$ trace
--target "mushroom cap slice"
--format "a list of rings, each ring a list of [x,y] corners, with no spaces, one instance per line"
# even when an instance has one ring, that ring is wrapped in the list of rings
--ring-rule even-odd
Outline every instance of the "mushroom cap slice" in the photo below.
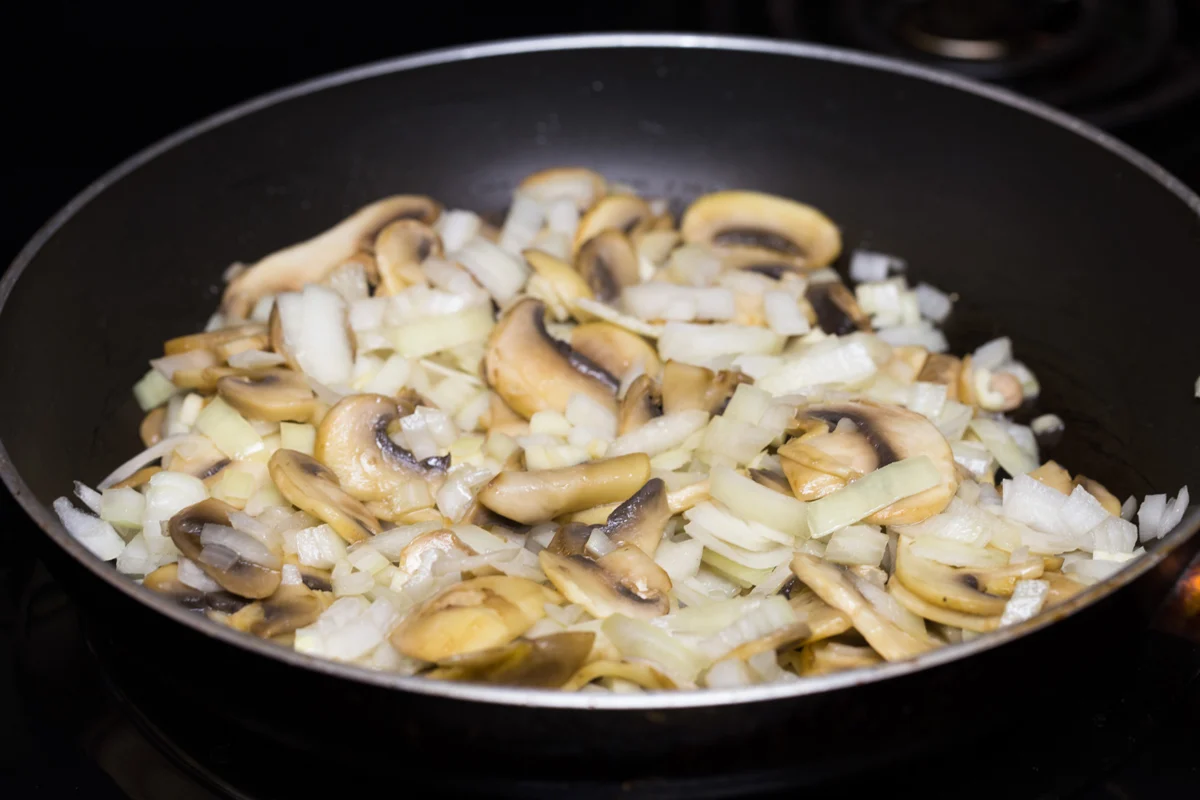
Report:
[[[662,366],[656,350],[643,337],[610,322],[599,321],[582,324],[572,329],[570,343],[573,349],[595,363],[614,376],[624,375],[638,363],[646,375],[657,376]]]
[[[595,299],[611,303],[619,298],[623,289],[640,282],[640,269],[637,253],[626,235],[619,231],[610,229],[599,232],[580,247],[575,258],[575,268],[587,284]]]
[[[559,199],[571,199],[581,213],[607,194],[607,181],[602,175],[590,169],[582,167],[558,167],[541,170],[526,177],[518,186],[518,190],[545,205]]]
[[[947,386],[947,395],[948,399],[957,401],[959,396],[958,391],[962,369],[962,360],[952,355],[937,353],[929,353],[917,376],[917,380],[921,382],[936,383]]]
[[[632,496],[650,478],[650,459],[645,453],[636,453],[589,462],[569,467],[529,471],[505,471],[493,478],[479,493],[478,498],[483,505],[501,515],[525,524],[533,524],[554,519],[560,515],[614,502],[621,502]]]
[[[854,585],[843,568],[823,561],[804,553],[799,553],[792,560],[792,570],[796,576],[825,602],[849,616],[854,626],[875,651],[890,661],[913,657],[933,648],[932,642],[920,639],[899,627],[881,614],[868,602]]]
[[[219,500],[207,499],[181,510],[170,519],[167,526],[171,540],[184,556],[192,560],[207,575],[227,591],[245,598],[256,599],[270,596],[280,586],[281,574],[279,567],[274,568],[248,560],[239,555],[226,567],[222,568],[209,563],[200,557],[205,547],[200,540],[206,523],[231,528],[229,515],[235,508]]]
[[[840,281],[821,281],[810,283],[805,292],[805,297],[817,317],[817,324],[827,334],[847,335],[857,330],[870,332],[872,328],[869,316],[861,309],[853,292]]]
[[[238,630],[266,639],[291,633],[300,628],[313,624],[330,603],[329,598],[313,591],[303,584],[295,585],[282,585],[269,597],[247,605],[225,619],[224,623]]]
[[[143,586],[157,593],[166,595],[183,607],[194,610],[212,609],[232,614],[246,605],[250,601],[226,591],[212,592],[205,592],[183,583],[178,577],[178,562],[172,562],[156,569],[145,577],[142,582]]]
[[[521,635],[545,615],[544,604],[558,604],[562,598],[554,591],[528,579],[505,576],[491,576],[466,580],[447,588],[410,613],[390,634],[389,641],[403,655],[425,661],[439,662],[452,657],[505,645]]]
[[[618,434],[623,435],[639,428],[654,418],[663,415],[663,403],[662,394],[656,382],[648,375],[641,375],[629,385],[618,409]]]
[[[907,589],[899,579],[891,579],[887,590],[899,603],[911,612],[925,619],[941,624],[981,633],[997,629],[1000,625],[1001,615],[983,615],[963,612],[933,603]]]
[[[342,488],[356,499],[370,503],[377,514],[394,520],[416,508],[433,507],[433,496],[443,479],[446,469],[446,457],[437,457],[420,461],[408,450],[395,443],[388,434],[402,416],[400,405],[393,399],[375,394],[357,394],[344,397],[325,414],[317,430],[313,455],[335,474]]]
[[[375,240],[375,258],[380,280],[376,295],[395,295],[407,287],[427,283],[420,265],[429,257],[440,257],[443,252],[442,240],[425,222],[415,219],[400,219],[389,224],[380,231]]]
[[[569,311],[577,319],[582,322],[594,319],[593,315],[576,307],[575,301],[581,298],[590,300],[595,298],[587,282],[571,264],[553,255],[537,249],[526,249],[521,253],[536,274],[534,278],[539,278],[548,285],[553,294]]]
[[[945,509],[957,490],[959,479],[951,448],[937,427],[924,416],[903,408],[864,401],[811,406],[803,411],[807,416],[827,423],[835,429],[829,436],[808,438],[802,444],[822,451],[856,472],[862,474],[903,459],[924,455],[933,462],[943,480],[938,485],[898,501],[865,518],[868,524],[889,525],[908,524],[923,520]],[[786,473],[796,449],[784,445],[779,451]],[[838,431],[837,426],[844,419],[855,425],[854,432]],[[793,474],[789,472],[789,480],[797,497],[801,497],[806,488],[792,481]]]
[[[219,346],[238,339],[262,335],[266,333],[266,326],[260,323],[245,323],[215,330],[182,336],[171,339],[164,343],[164,353],[169,356],[200,349],[215,351]]]
[[[585,665],[560,687],[565,691],[575,691],[596,680],[606,678],[614,678],[631,682],[647,690],[671,690],[680,688],[676,682],[664,673],[646,663],[609,660],[598,660]]]
[[[653,478],[611,513],[601,530],[617,546],[633,545],[651,557],[655,555],[667,525],[673,515],[669,506],[665,481],[660,478]]]
[[[629,617],[645,619],[665,615],[670,609],[668,594],[671,587],[670,579],[662,568],[636,546],[628,545],[616,549],[596,560],[581,555],[562,556],[547,550],[539,552],[539,562],[548,579],[568,601],[582,605],[593,617],[604,618],[619,613]]]
[[[537,411],[549,409],[563,413],[572,394],[582,393],[615,413],[617,408],[616,393],[618,382],[611,374],[564,343],[550,337],[545,328],[545,304],[538,300],[527,297],[514,304],[498,322],[488,342],[484,365],[487,382],[513,410],[528,420]]]
[[[557,688],[563,686],[580,668],[591,654],[596,634],[589,632],[562,632],[536,638],[519,640],[498,648],[468,653],[443,660],[434,671],[426,673],[425,677],[447,680],[482,682],[503,685],[543,688]]]
[[[291,370],[283,369],[270,369],[250,375],[232,375],[218,379],[216,389],[218,394],[230,405],[245,416],[271,422],[291,421],[304,422],[311,417],[316,407],[315,394],[303,376]]]
[[[685,242],[706,244],[715,248],[754,247],[804,259],[805,269],[818,269],[831,263],[841,251],[841,237],[838,228],[823,214],[814,208],[782,197],[751,191],[722,191],[701,196],[691,204],[682,217],[680,229]]]
[[[809,634],[802,644],[807,644],[842,634],[851,629],[853,624],[849,616],[828,604],[810,589],[802,589],[791,593],[788,602],[809,627]]]
[[[381,528],[378,521],[361,502],[342,488],[335,473],[311,456],[294,450],[278,449],[271,457],[268,463],[269,473],[279,492],[292,504],[327,523],[347,542],[360,541],[380,533]]]
[[[146,448],[152,446],[163,439],[163,430],[165,426],[166,406],[160,406],[149,411],[145,416],[139,426],[139,437]]]
[[[808,677],[836,672],[873,666],[883,661],[876,652],[868,647],[862,647],[827,641],[819,641],[805,646],[800,652],[797,671],[803,677]]]
[[[430,225],[441,215],[441,205],[427,196],[400,195],[385,198],[362,208],[333,227],[313,238],[270,254],[235,277],[227,286],[223,296],[221,310],[231,319],[243,319],[247,317],[257,300],[264,296],[281,292],[299,290],[306,284],[319,282],[329,271],[371,245],[379,231],[389,223],[401,219],[415,219]]]
[[[586,555],[586,547],[592,533],[599,526],[576,522],[567,522],[559,527],[552,538],[546,549],[556,554],[564,556],[581,555]]]
[[[663,368],[662,386],[663,409],[668,414],[680,411],[699,409],[714,415],[723,413],[738,384],[751,382],[749,377],[737,370],[723,370],[716,372],[704,367],[668,360]]]
[[[897,581],[912,593],[934,605],[955,611],[984,616],[1000,616],[1017,580],[1040,578],[1044,571],[1044,563],[1041,558],[995,568],[963,568],[947,566],[911,553],[911,537],[901,536],[897,548],[893,581]]]
[[[579,254],[585,244],[605,231],[613,230],[623,237],[641,224],[655,217],[646,201],[636,195],[614,194],[602,198],[596,203],[581,218],[573,241],[572,254]]]

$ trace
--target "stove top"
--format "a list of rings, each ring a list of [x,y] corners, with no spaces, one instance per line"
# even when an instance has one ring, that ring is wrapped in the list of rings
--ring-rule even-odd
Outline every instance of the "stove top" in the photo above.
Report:
[[[818,0],[608,2],[581,21],[573,8],[480,15],[476,4],[445,0],[410,8],[342,0],[335,15],[280,15],[268,5],[210,3],[173,8],[170,26],[149,1],[103,5],[47,2],[22,6],[16,28],[24,34],[3,55],[22,78],[10,87],[9,104],[26,123],[12,127],[4,193],[0,253],[10,259],[40,224],[89,182],[135,151],[188,123],[260,93],[333,70],[418,50],[478,40],[582,30],[678,30],[759,35],[856,47],[920,61],[1026,92],[1109,129],[1200,189],[1200,140],[1190,119],[1200,107],[1200,1],[1160,0]],[[145,698],[108,671],[89,643],[71,600],[37,563],[29,546],[33,534],[8,496],[0,495],[0,527],[17,546],[0,553],[0,797],[175,798],[261,798],[338,790],[307,771],[275,769],[268,775],[257,765],[295,763],[276,745],[205,728],[202,713],[173,698]],[[1200,648],[1150,632],[1141,644],[1137,671],[1107,697],[1064,696],[1061,708],[1042,709],[1031,725],[1053,745],[1030,746],[1016,728],[972,741],[957,752],[941,752],[836,786],[840,793],[910,789],[927,797],[971,795],[1030,798],[1155,798],[1193,795],[1200,775],[1192,750],[1200,715]],[[622,785],[482,787],[461,779],[450,794],[594,797],[768,795],[777,776],[739,776],[687,786],[640,782]],[[811,786],[819,776],[789,776]]]

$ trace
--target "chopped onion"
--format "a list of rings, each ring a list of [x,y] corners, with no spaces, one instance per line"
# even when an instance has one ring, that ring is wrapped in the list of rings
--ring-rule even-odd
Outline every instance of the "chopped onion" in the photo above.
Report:
[[[639,427],[617,438],[608,449],[606,455],[610,457],[641,452],[653,457],[679,446],[694,433],[702,429],[709,420],[708,412],[697,409],[689,409],[655,417]]]
[[[684,512],[684,516],[692,524],[701,526],[722,540],[741,548],[757,552],[776,549],[779,545],[792,546],[794,537],[756,522],[747,522],[730,513],[727,509],[712,502],[705,501]]]
[[[942,324],[951,312],[953,302],[950,296],[935,287],[925,283],[918,283],[915,289],[916,298],[921,316],[935,323]]]
[[[887,590],[856,574],[851,574],[851,579],[856,589],[875,610],[902,630],[921,640],[928,638],[924,619],[910,611],[898,602]]]
[[[962,439],[972,420],[974,412],[973,407],[953,401],[947,400],[941,412],[934,422],[945,438],[951,442]]]
[[[609,409],[592,398],[582,393],[576,392],[571,395],[565,409],[565,417],[571,425],[584,429],[590,432],[596,437],[610,441],[616,437],[617,421],[615,414]]]
[[[299,562],[304,565],[324,569],[331,569],[340,561],[345,560],[347,553],[344,541],[329,526],[325,524],[284,534],[284,538],[291,541]],[[371,540],[374,547],[382,552],[378,542],[379,536]]]
[[[204,548],[219,547],[227,549],[242,559],[272,569],[278,569],[282,563],[279,557],[273,553],[258,539],[247,533],[228,526],[210,523],[206,523],[202,529],[200,540]]]
[[[142,411],[148,411],[161,405],[167,401],[178,392],[178,388],[165,376],[156,369],[150,369],[133,387],[133,393]]]
[[[917,523],[900,526],[892,526],[891,530],[914,538],[931,537],[982,547],[990,542],[995,528],[1006,522],[955,496],[943,512]]]
[[[970,421],[969,427],[996,458],[1002,468],[1014,476],[1019,476],[1032,471],[1038,467],[1036,452],[1031,454],[1021,448],[1013,437],[1010,429],[998,422],[985,418],[977,418]]]
[[[347,328],[347,305],[340,295],[328,288],[309,284],[299,293],[292,292],[280,294],[277,299],[280,323],[287,348],[304,373],[322,384],[333,385],[348,383],[352,377],[353,365],[353,347]]]
[[[685,526],[685,530],[689,536],[700,541],[707,548],[743,566],[755,569],[773,569],[782,563],[789,561],[792,555],[792,547],[782,547],[761,551],[752,551],[730,543],[696,522],[688,522]],[[726,535],[730,534],[726,531],[722,531]]]
[[[220,397],[215,397],[203,410],[196,419],[195,428],[209,439],[225,455],[234,459],[244,459],[264,449],[263,440],[250,423],[237,411]]]
[[[69,534],[96,556],[105,561],[115,560],[127,546],[111,524],[99,518],[74,508],[69,499],[61,497],[54,501],[53,508]]]
[[[145,497],[135,489],[128,487],[106,489],[101,495],[100,507],[98,511],[99,517],[120,530],[130,531],[141,527],[145,506]]]
[[[159,525],[185,508],[208,498],[209,493],[203,482],[199,478],[179,472],[161,471],[151,477],[144,494],[145,500],[142,526],[150,534],[158,534]]]
[[[938,485],[941,481],[941,475],[928,456],[921,455],[888,464],[868,474],[846,486],[807,505],[808,521],[813,538],[823,538],[838,529],[848,526],[893,503]]]
[[[99,515],[100,513],[102,498],[100,493],[79,481],[74,481],[74,492],[76,497],[93,513]]]
[[[803,391],[814,386],[830,384],[841,385],[855,385],[868,379],[875,374],[878,368],[865,343],[860,340],[842,342],[832,337],[798,356],[784,361],[778,368],[769,372],[755,383],[758,387],[777,397]]]
[[[851,256],[849,271],[850,277],[855,281],[882,281],[891,273],[904,271],[906,267],[904,260],[889,254],[859,249],[854,251]]]
[[[889,541],[888,536],[880,531],[877,527],[868,525],[852,525],[836,531],[832,534],[826,544],[824,559],[831,562],[849,565],[862,565],[878,567],[881,563]]]
[[[438,219],[435,227],[441,239],[445,252],[452,253],[457,251],[478,233],[482,224],[481,218],[473,212],[460,209],[445,210]]]
[[[285,359],[280,354],[254,349],[247,349],[231,355],[227,360],[229,366],[241,369],[258,369],[275,366],[285,363]]]
[[[699,569],[704,550],[703,543],[694,539],[688,539],[678,542],[674,542],[664,539],[660,543],[655,555],[655,561],[668,575],[674,584],[689,578],[694,577]]]
[[[1054,414],[1047,413],[1039,416],[1033,419],[1030,424],[1031,429],[1037,436],[1042,436],[1061,431],[1065,429],[1065,424],[1061,418]]]
[[[730,463],[741,465],[748,464],[766,447],[775,439],[776,432],[759,425],[743,423],[724,416],[712,417],[705,429],[699,452],[709,464]]]
[[[507,216],[500,232],[498,244],[503,249],[514,255],[518,255],[531,244],[541,229],[546,218],[546,210],[540,202],[530,195],[518,190],[514,194]]]
[[[795,625],[800,620],[796,612],[785,598],[779,595],[748,601],[742,615],[735,622],[702,641],[699,646],[699,650],[710,659],[717,659],[740,646],[769,636],[782,629]]]
[[[159,554],[151,554],[143,536],[139,534],[131,539],[118,556],[115,563],[116,570],[123,574],[134,576],[145,576],[161,566]],[[168,558],[173,560],[176,556],[172,555]]]
[[[478,234],[455,252],[455,258],[499,303],[504,304],[510,301],[518,293],[528,280],[530,269],[523,260],[513,255]]]
[[[697,243],[689,243],[676,248],[670,254],[665,268],[665,274],[676,283],[695,286],[704,286],[713,282],[722,269],[721,262],[707,246]]]
[[[217,362],[216,356],[208,349],[195,349],[173,355],[151,360],[150,363],[152,367],[168,380],[172,379],[177,372],[188,371],[198,371],[210,367],[216,366]]]
[[[665,325],[658,342],[659,355],[665,360],[674,360],[696,365],[707,366],[719,357],[752,353],[771,354],[778,353],[784,342],[784,338],[765,328],[727,323],[704,325],[676,322],[670,322]]]
[[[605,619],[601,626],[602,632],[625,658],[646,660],[654,663],[678,682],[688,684],[694,682],[700,671],[707,666],[708,660],[700,654],[685,647],[669,634],[641,619],[632,619],[620,614],[615,614]]]
[[[1013,479],[1004,481],[1003,502],[1003,512],[1005,516],[1026,524],[1038,530],[1066,537],[1071,536],[1071,531],[1064,523],[1061,512],[1067,501],[1067,496],[1025,474],[1018,474]]]
[[[1060,509],[1059,514],[1066,532],[1075,537],[1082,536],[1110,518],[1108,513],[1094,496],[1081,486],[1076,486]],[[1136,531],[1134,531],[1134,539],[1136,544]]]
[[[657,320],[689,322],[695,320],[728,320],[733,318],[736,312],[733,293],[721,287],[694,287],[653,281],[626,287],[622,293],[622,303],[630,314],[647,321]]]
[[[734,688],[753,685],[755,681],[746,663],[738,659],[725,659],[714,663],[704,674],[704,685],[709,688]]]
[[[1011,340],[1007,337],[999,337],[979,347],[972,355],[972,366],[994,371],[1012,360],[1012,351]]]
[[[807,534],[807,522],[804,502],[761,485],[728,467],[718,466],[711,473],[710,494],[737,516],[749,521],[756,522],[792,537],[801,536]]]
[[[943,333],[934,327],[926,320],[922,320],[916,323],[897,325],[885,328],[877,332],[878,337],[894,347],[907,346],[921,346],[935,353],[947,352],[949,345]]]
[[[772,402],[772,396],[763,390],[749,383],[742,383],[737,386],[722,415],[730,419],[750,424],[758,424]]]
[[[797,336],[806,334],[812,329],[808,319],[803,313],[796,298],[787,292],[781,291],[769,291],[763,294],[763,307],[768,327],[774,332],[783,336]]]
[[[985,568],[1001,566],[1009,563],[1009,555],[1003,551],[932,536],[927,536],[913,541],[910,548],[913,555],[951,566]]]
[[[1124,566],[1124,562],[1101,559],[1080,558],[1070,560],[1064,563],[1063,572],[1086,584],[1090,584],[1105,580],[1117,572]]]
[[[412,358],[421,357],[467,343],[486,339],[494,326],[491,308],[475,306],[454,313],[415,320],[388,330],[388,337],[399,354]]]
[[[951,449],[956,463],[976,478],[983,478],[992,472],[995,460],[992,454],[982,443],[967,441],[956,441],[951,443]]]
[[[186,558],[179,558],[177,578],[183,584],[199,591],[207,593],[221,592],[222,587],[191,560]]]
[[[1002,626],[1018,623],[1030,619],[1040,612],[1049,594],[1050,585],[1048,581],[1042,580],[1019,580],[1015,583],[1013,593],[1005,606],[1000,622]]]
[[[1125,553],[1132,552],[1138,542],[1138,528],[1132,523],[1114,516],[1109,515],[1105,512],[1104,519],[1085,534],[1080,540],[1080,548],[1086,550]]]
[[[478,492],[493,476],[492,471],[468,465],[462,465],[452,470],[450,476],[435,495],[438,510],[447,518],[456,522],[462,518]]]

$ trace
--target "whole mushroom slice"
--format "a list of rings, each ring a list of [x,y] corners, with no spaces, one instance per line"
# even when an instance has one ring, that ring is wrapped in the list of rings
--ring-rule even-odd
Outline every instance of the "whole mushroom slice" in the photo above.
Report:
[[[376,295],[395,295],[409,286],[426,284],[426,280],[420,266],[428,257],[440,257],[444,251],[439,235],[422,221],[414,219],[401,219],[389,224],[381,230],[375,240],[375,258],[379,275],[379,285]]]
[[[537,249],[527,249],[521,253],[536,274],[532,280],[541,281],[578,321],[585,322],[595,319],[593,315],[576,307],[575,300],[595,298],[587,282],[571,264],[553,255]]]
[[[447,680],[481,682],[502,685],[542,688],[559,688],[575,675],[587,660],[593,649],[595,634],[590,632],[561,632],[531,639],[521,639],[500,647],[451,657],[440,662],[435,670],[425,673],[424,677]]]
[[[723,370],[716,372],[707,368],[670,360],[663,366],[662,386],[663,410],[668,414],[686,410],[702,410],[714,415],[723,413],[738,384],[751,382],[750,378],[738,370]]]
[[[183,583],[178,577],[178,563],[173,562],[158,568],[146,576],[142,582],[143,586],[157,593],[165,595],[183,607],[193,610],[215,610],[231,614],[246,605],[250,601],[226,591],[205,592]]]
[[[805,268],[818,269],[831,263],[841,251],[841,237],[838,228],[823,214],[814,208],[783,197],[751,191],[722,191],[702,196],[692,203],[683,215],[680,227],[685,242],[705,244],[715,248],[753,247],[803,259]]]
[[[809,634],[802,644],[807,644],[842,634],[851,629],[853,624],[849,616],[825,602],[811,589],[804,588],[790,591],[789,603],[809,628]]]
[[[873,666],[882,662],[882,658],[870,647],[862,647],[829,641],[820,641],[804,647],[800,652],[797,671],[802,677],[807,677]]]
[[[518,186],[518,190],[545,205],[561,199],[570,199],[580,212],[584,212],[607,193],[607,181],[602,175],[590,169],[582,167],[558,167],[541,170],[526,177]]]
[[[610,373],[566,344],[551,337],[545,328],[545,304],[538,300],[526,297],[514,304],[498,322],[489,340],[484,361],[484,369],[487,382],[513,410],[526,419],[541,410],[564,411],[572,394],[581,393],[615,413],[617,408],[616,393],[618,382]]]
[[[956,610],[933,603],[907,589],[900,580],[894,578],[889,582],[888,591],[899,603],[911,612],[925,619],[945,625],[982,633],[997,629],[1000,625],[1001,615],[981,615]]]
[[[809,283],[804,296],[816,315],[818,325],[826,334],[847,335],[857,330],[872,331],[870,317],[861,309],[853,292],[840,281],[821,281]]]
[[[551,552],[562,556],[585,555],[588,542],[592,533],[600,526],[576,522],[567,522],[559,527],[546,548]]]
[[[817,405],[805,409],[805,415],[828,423],[834,430],[829,438],[813,437],[803,443],[831,454],[846,464],[844,453],[851,452],[855,455],[847,465],[858,472],[865,473],[900,460],[923,455],[930,459],[941,475],[941,482],[936,486],[891,504],[865,518],[865,523],[881,525],[900,525],[921,521],[944,510],[957,491],[959,478],[951,448],[937,427],[924,416],[900,407],[860,401],[837,404]],[[838,424],[847,419],[854,427],[854,432],[837,432]],[[790,457],[785,446],[779,450],[786,473]],[[793,482],[793,490],[800,498],[802,487]]]
[[[545,615],[545,603],[560,604],[562,599],[557,592],[531,580],[508,576],[490,576],[466,580],[447,588],[408,614],[388,637],[392,646],[404,656],[430,662],[440,662],[452,657],[502,646],[520,636]]]
[[[266,326],[260,323],[245,323],[210,331],[182,336],[171,339],[164,343],[164,353],[169,356],[196,350],[204,350],[215,351],[219,346],[238,339],[263,335],[267,333]]]
[[[604,230],[589,239],[579,250],[575,258],[575,268],[587,284],[595,299],[611,303],[619,298],[623,289],[641,282],[638,256],[628,237],[617,230]]]
[[[905,589],[934,605],[953,610],[983,616],[998,616],[1002,614],[1008,598],[1012,593],[1017,580],[1040,578],[1044,571],[1044,562],[1039,558],[995,568],[971,568],[947,566],[911,553],[911,537],[900,536],[896,554],[894,577]]]
[[[281,585],[270,597],[250,603],[223,620],[225,624],[237,630],[267,639],[292,633],[299,628],[313,624],[332,601],[328,595],[312,591],[305,585]]]
[[[573,349],[615,376],[627,374],[630,369],[640,365],[642,372],[650,376],[657,376],[663,367],[656,351],[643,337],[609,322],[600,321],[582,324],[574,328],[571,333],[570,344]]]
[[[585,245],[605,231],[614,231],[623,238],[641,224],[653,219],[655,215],[646,201],[636,195],[626,194],[616,194],[606,196],[593,205],[581,218],[573,241],[572,254],[579,254]]]
[[[962,371],[962,360],[952,355],[937,353],[930,353],[916,376],[918,381],[923,382],[941,384],[947,386],[947,399],[957,401],[959,397],[958,388]]]
[[[854,585],[843,568],[820,560],[808,554],[799,553],[792,560],[793,574],[825,602],[847,615],[856,629],[875,651],[890,661],[914,657],[933,648],[933,642],[920,639],[901,628],[878,612]]]
[[[429,197],[413,195],[401,195],[388,197],[364,207],[332,228],[313,238],[270,254],[241,273],[227,285],[220,310],[230,319],[245,319],[261,297],[285,291],[297,291],[306,284],[319,282],[330,270],[371,246],[378,232],[391,222],[403,219],[414,219],[430,225],[441,215],[441,205]]]
[[[328,410],[318,426],[313,455],[334,473],[345,492],[366,503],[375,514],[394,521],[410,511],[433,506],[433,498],[445,477],[448,459],[441,457],[419,460],[408,450],[395,443],[389,434],[399,423],[402,409],[394,399],[375,394],[358,394],[345,397]]]
[[[279,492],[292,504],[330,525],[341,538],[352,543],[366,539],[381,532],[380,523],[362,503],[342,488],[335,473],[311,456],[291,449],[278,449],[271,457],[268,463],[269,473]]]
[[[645,453],[635,453],[617,457],[587,462],[570,467],[527,471],[505,471],[493,478],[479,493],[478,498],[483,505],[501,515],[525,524],[533,524],[550,520],[567,513],[579,511],[608,503],[625,501],[644,485],[650,476],[650,459]]]
[[[653,478],[614,510],[600,529],[617,547],[629,545],[636,547],[651,557],[655,555],[667,525],[674,513],[669,506],[666,484],[661,478]]]
[[[270,596],[280,586],[282,561],[278,556],[267,554],[255,560],[250,560],[244,551],[219,544],[207,544],[202,541],[207,524],[232,530],[229,515],[235,508],[219,500],[208,499],[181,510],[170,519],[167,526],[171,540],[184,556],[193,561],[207,575],[227,591],[245,598],[258,599]],[[249,543],[265,550],[259,542],[248,534],[242,534]]]
[[[310,419],[316,407],[316,396],[302,374],[286,369],[270,369],[250,375],[232,375],[218,379],[216,387],[217,393],[230,405],[245,416],[270,422],[292,421],[304,422]]]
[[[162,440],[166,417],[166,406],[160,406],[153,409],[146,414],[139,426],[139,436],[145,447],[150,447]]]
[[[629,385],[618,409],[618,434],[623,435],[639,428],[651,420],[663,414],[663,403],[662,394],[656,382],[648,375],[641,375]]]
[[[790,273],[802,274],[805,270],[806,260],[803,256],[785,253],[760,247],[740,246],[734,249],[722,248],[717,250],[722,266],[727,270],[737,270],[756,273],[777,281],[784,275]]]
[[[605,659],[586,664],[560,687],[565,691],[576,691],[595,681],[610,678],[627,681],[647,690],[654,691],[682,688],[673,679],[649,664],[642,662],[633,662],[610,660]]]
[[[547,550],[539,552],[539,562],[548,579],[568,601],[582,606],[595,618],[604,618],[617,613],[630,617],[645,619],[664,615],[670,611],[669,593],[672,583],[666,572],[639,548],[626,544],[597,559],[580,555],[562,556]]]

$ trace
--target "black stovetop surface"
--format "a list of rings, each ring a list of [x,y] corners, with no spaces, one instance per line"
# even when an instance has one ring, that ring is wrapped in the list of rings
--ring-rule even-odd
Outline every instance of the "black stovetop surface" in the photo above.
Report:
[[[831,3],[612,2],[584,13],[570,6],[519,12],[519,4],[482,5],[447,1],[417,6],[340,2],[332,15],[212,1],[204,4],[150,4],[42,3],[16,11],[10,44],[0,54],[8,67],[6,138],[0,264],[7,262],[43,221],[92,180],[135,151],[190,122],[273,88],[371,60],[460,42],[580,30],[667,30],[714,31],[846,42],[833,35]],[[264,793],[245,754],[229,751],[221,736],[188,719],[165,733],[171,702],[166,698],[152,723],[92,652],[79,625],[75,606],[37,561],[31,545],[37,534],[0,489],[0,526],[7,543],[0,551],[0,798],[66,797],[198,800],[210,798],[293,796],[314,787],[280,782]],[[1147,632],[1134,674],[1108,697],[1082,698],[1046,712],[1042,723],[1059,727],[1053,746],[1030,751],[1011,731],[997,737],[982,780],[978,780],[979,741],[967,745],[973,752],[946,752],[837,785],[834,797],[885,789],[934,797],[962,795],[1021,798],[1166,798],[1195,796],[1200,774],[1194,748],[1200,721],[1200,647]],[[1194,103],[1121,125],[1114,132],[1200,189],[1200,147]],[[557,786],[563,796],[647,795],[701,797],[719,786]],[[1196,33],[1196,4],[1180,1],[1178,22],[1183,40]],[[401,791],[427,789],[452,796],[472,788],[494,795],[497,787],[419,786],[389,783]],[[255,762],[267,756],[278,764],[288,757],[264,742]],[[1123,5],[1114,0],[1094,0],[1093,5]],[[754,780],[737,785],[749,794]]]

